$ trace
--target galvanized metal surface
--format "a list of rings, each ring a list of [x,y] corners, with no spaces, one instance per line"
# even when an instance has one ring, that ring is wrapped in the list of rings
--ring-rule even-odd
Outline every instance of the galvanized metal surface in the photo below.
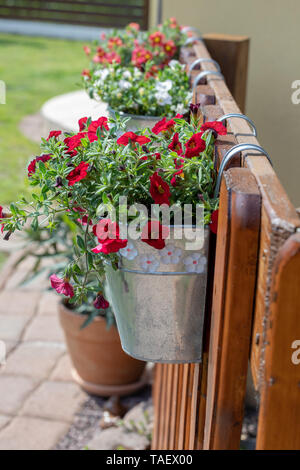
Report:
[[[106,270],[108,289],[107,294],[114,310],[123,348],[125,352],[134,357],[145,361],[167,363],[176,363],[201,362],[202,356],[202,340],[205,306],[207,275],[207,265],[209,234],[209,229],[205,228],[202,248],[195,251],[185,250],[186,239],[174,240],[174,230],[171,229],[170,239],[166,241],[166,249],[158,250],[139,240],[135,241],[130,240],[126,248],[121,250],[120,269],[115,271],[108,265]]]
[[[144,116],[128,114],[123,112],[119,112],[120,116],[124,118],[130,118],[126,126],[126,131],[138,131],[147,128],[153,129],[152,128],[158,121],[162,119],[162,117],[148,116]],[[108,111],[110,115],[110,116],[115,117],[115,110],[114,110],[108,106]]]

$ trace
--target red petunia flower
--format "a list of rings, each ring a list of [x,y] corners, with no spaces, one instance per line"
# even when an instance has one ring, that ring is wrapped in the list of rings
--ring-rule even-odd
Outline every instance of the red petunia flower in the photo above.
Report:
[[[169,234],[169,228],[163,225],[158,221],[149,221],[145,226],[142,231],[141,237],[141,241],[146,243],[151,246],[159,250],[165,248],[165,240]]]
[[[116,47],[120,47],[124,44],[123,43],[121,39],[122,38],[116,37],[111,37],[113,38],[109,38],[107,45],[108,45],[108,48],[112,50],[113,49]]]
[[[158,46],[162,46],[165,39],[165,35],[161,32],[160,31],[156,31],[149,36],[149,40],[152,47]]]
[[[124,248],[127,244],[127,239],[120,239],[119,228],[118,224],[115,222],[113,222],[109,219],[102,219],[97,225],[93,226],[93,231],[94,235],[98,238],[99,244],[91,250],[95,253],[101,253],[106,254],[118,252],[122,248]]]
[[[87,76],[85,77],[91,78],[91,75],[89,69],[83,69],[81,73],[82,76]]]
[[[56,293],[62,294],[68,297],[72,298],[74,295],[74,291],[72,286],[68,281],[68,279],[63,279],[57,278],[59,277],[54,274],[50,276],[51,286],[58,292]]]
[[[80,164],[71,171],[67,177],[68,181],[69,181],[68,186],[71,186],[83,179],[86,178],[89,165],[89,164],[85,162],[81,162]]]
[[[32,160],[28,166],[28,177],[32,176],[32,174],[34,174],[36,170],[36,163],[39,161],[46,162],[52,158],[52,155],[48,154],[44,154],[44,155],[36,157],[34,160]]]
[[[170,205],[170,200],[169,202],[170,194],[170,189],[168,184],[159,176],[157,172],[155,172],[150,178],[150,193],[153,199],[156,204],[165,204]]]
[[[144,160],[145,161],[149,159],[150,158],[154,158],[154,156],[156,160],[160,160],[161,158],[161,154],[158,152],[155,153],[150,155],[146,155],[142,157],[140,157],[140,160]]]
[[[78,120],[79,130],[82,131],[85,129],[86,123],[88,119],[87,117],[84,117]]]
[[[214,210],[211,216],[210,229],[212,232],[216,234],[217,233],[218,223],[218,210]]]
[[[66,144],[67,148],[67,152],[70,156],[74,156],[78,153],[76,149],[80,146],[81,146],[81,141],[85,136],[86,138],[86,132],[79,132],[79,133],[72,136],[68,137],[64,139],[64,143]]]
[[[164,49],[166,53],[169,57],[171,57],[176,53],[177,49],[177,48],[173,40],[168,40],[163,46]]]
[[[107,309],[110,305],[109,303],[100,292],[97,296],[93,303],[94,307],[97,309]]]
[[[175,151],[178,155],[181,155],[182,153],[182,146],[179,140],[179,134],[176,132],[173,136],[171,143],[168,146],[168,147],[171,151]]]
[[[55,137],[55,138],[59,137],[62,133],[61,131],[51,131],[49,134],[48,138],[45,140],[49,141],[50,138]]]
[[[117,144],[122,145],[127,145],[131,142],[133,143],[137,143],[141,145],[143,145],[151,141],[151,139],[145,136],[139,136],[134,133],[135,132],[130,131],[125,133],[117,139]]]
[[[97,133],[96,132],[98,128],[102,129],[103,128],[107,130],[109,130],[108,123],[107,125],[108,120],[107,117],[100,117],[100,118],[94,121],[92,121],[88,128],[88,131]]]
[[[164,118],[156,123],[152,129],[152,132],[157,135],[162,132],[171,131],[173,128],[175,124],[175,121],[172,119],[168,121],[167,120],[165,116]]]
[[[152,60],[153,56],[152,53],[143,47],[142,46],[138,46],[133,50],[131,60],[133,65],[139,67],[140,67],[145,63],[150,60]]]
[[[221,123],[223,122],[214,121],[210,121],[212,122],[207,122],[202,125],[201,128],[202,131],[211,130],[215,131],[218,135],[225,135],[227,134],[227,130],[225,126]]]
[[[186,145],[185,156],[186,158],[190,158],[195,156],[199,156],[199,154],[205,150],[206,146],[206,145],[205,141],[201,138],[203,134],[204,133],[200,132],[195,134],[187,141]]]

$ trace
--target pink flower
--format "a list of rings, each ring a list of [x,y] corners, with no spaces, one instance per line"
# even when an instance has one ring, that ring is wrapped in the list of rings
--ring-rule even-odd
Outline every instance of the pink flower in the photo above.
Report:
[[[72,298],[74,295],[74,291],[72,285],[69,283],[67,278],[63,279],[57,278],[59,277],[54,274],[53,273],[50,277],[51,285],[57,292],[57,293],[62,294],[68,297]]]
[[[100,292],[97,296],[93,303],[94,307],[97,309],[106,309],[108,308],[110,304],[109,303]]]

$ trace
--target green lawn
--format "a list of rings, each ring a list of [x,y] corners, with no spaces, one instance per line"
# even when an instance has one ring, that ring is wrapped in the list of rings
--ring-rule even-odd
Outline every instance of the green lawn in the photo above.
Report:
[[[22,135],[19,129],[19,124],[23,117],[37,112],[46,100],[56,95],[75,90],[80,87],[80,71],[87,66],[87,60],[82,49],[83,42],[32,37],[4,34],[0,34],[0,79],[6,83],[6,105],[0,105],[0,205],[4,205],[15,199],[18,195],[26,190],[25,167],[31,156],[40,154],[39,147]]]

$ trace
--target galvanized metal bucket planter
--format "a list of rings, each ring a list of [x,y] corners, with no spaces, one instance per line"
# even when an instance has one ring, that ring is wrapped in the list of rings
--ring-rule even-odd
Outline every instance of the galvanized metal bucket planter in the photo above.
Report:
[[[150,362],[175,363],[202,362],[202,342],[207,280],[207,270],[209,235],[209,229],[205,228],[202,248],[195,251],[186,249],[186,239],[174,239],[174,228],[170,228],[170,237],[163,250],[158,250],[139,240],[129,240],[126,248],[120,250],[120,257],[119,270],[115,271],[109,264],[106,269],[108,289],[107,294],[114,310],[123,349],[127,353],[135,358]]]
[[[162,117],[148,116],[136,115],[128,114],[123,112],[119,112],[120,115],[124,118],[130,118],[130,119],[127,123],[126,127],[126,131],[133,131],[133,132],[147,128],[152,128],[158,121],[162,119]],[[114,118],[115,116],[115,110],[114,110],[108,106],[108,111],[110,116]]]

